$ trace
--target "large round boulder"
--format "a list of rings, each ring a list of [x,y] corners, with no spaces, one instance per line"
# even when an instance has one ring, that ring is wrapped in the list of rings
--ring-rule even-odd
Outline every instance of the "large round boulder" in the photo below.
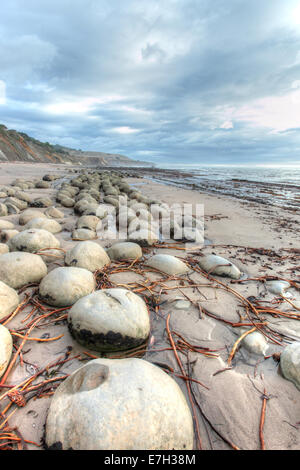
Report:
[[[93,274],[89,271],[85,269],[76,267],[59,267],[50,272],[41,282],[39,288],[39,294],[40,298],[50,305],[61,307],[73,305],[76,302],[82,297],[86,296],[94,290],[95,286],[95,282]]]
[[[182,261],[174,256],[169,255],[165,254],[157,254],[148,259],[145,264],[162,272],[166,273],[170,275],[179,275],[187,273],[190,270],[186,264]]]
[[[199,264],[202,269],[207,272],[221,276],[225,277],[229,277],[233,279],[238,279],[241,277],[241,273],[239,269],[232,263],[226,259],[222,257],[215,255],[211,254],[203,256],[199,260]]]
[[[3,375],[9,363],[11,357],[13,344],[12,337],[9,331],[5,326],[1,325],[0,326],[0,377]]]
[[[53,249],[60,247],[60,241],[51,233],[46,230],[40,229],[29,229],[18,233],[7,242],[11,252],[16,251],[22,251],[34,253],[43,250],[48,249],[43,256],[44,261],[48,261],[48,258],[53,261],[53,257],[58,256],[58,251]]]
[[[47,418],[45,439],[47,447],[52,449],[99,450],[191,450],[193,446],[193,422],[190,410],[185,398],[178,384],[167,374],[158,367],[142,359],[132,358],[128,359],[99,359],[91,361],[76,371],[59,386],[52,399]]]
[[[110,258],[114,260],[124,260],[137,259],[142,257],[142,250],[140,246],[136,243],[128,242],[118,242],[120,243],[116,243],[106,250]]]
[[[25,252],[9,252],[11,253],[6,253],[0,256],[0,280],[11,287],[15,289],[19,288],[31,283],[38,283],[47,273],[47,267],[42,258],[38,255]]]
[[[110,289],[103,289],[79,300],[72,308],[69,312],[68,319],[68,323],[71,334],[79,343],[91,349],[101,351],[113,351],[126,350],[137,346],[143,343],[149,335],[150,329],[150,323],[148,309],[143,299],[132,292],[125,289],[115,288]]]
[[[46,216],[40,211],[32,209],[26,209],[25,211],[20,214],[19,220],[19,224],[21,225],[25,225],[31,220],[37,218],[46,218]]]
[[[92,240],[97,238],[97,235],[95,231],[89,229],[81,228],[79,229],[77,229],[72,232],[72,239],[76,241],[76,240],[80,241],[83,240]]]
[[[55,220],[44,217],[39,218],[38,216],[38,218],[34,218],[29,221],[24,227],[25,230],[30,229],[41,229],[46,230],[54,234],[62,231],[62,228],[60,224]]]
[[[280,359],[280,366],[284,377],[288,380],[292,381],[300,391],[300,342],[295,342],[290,344],[285,348],[281,354]]]
[[[19,297],[17,292],[6,284],[4,282],[0,281],[0,320],[11,314],[17,307],[19,303]]]
[[[84,241],[77,244],[70,250],[66,253],[65,258],[65,264],[69,266],[74,266],[83,268],[87,269],[92,272],[102,269],[106,265],[110,264],[110,259],[105,250],[98,244],[94,242],[90,241]]]

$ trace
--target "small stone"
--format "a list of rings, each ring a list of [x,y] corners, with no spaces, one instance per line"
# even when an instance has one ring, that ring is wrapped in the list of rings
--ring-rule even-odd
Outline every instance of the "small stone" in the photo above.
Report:
[[[98,217],[91,215],[86,215],[79,217],[79,219],[77,221],[76,228],[79,229],[88,229],[94,231],[96,231],[97,228],[100,229],[102,224],[101,223],[100,219]]]
[[[280,359],[280,366],[284,377],[288,380],[294,383],[296,387],[300,390],[300,342],[295,342],[290,344],[285,348],[281,354]]]
[[[285,291],[291,287],[290,283],[286,281],[279,281],[275,280],[273,281],[267,281],[266,284],[267,289],[272,293],[276,295],[284,295]]]
[[[221,276],[229,277],[233,279],[238,279],[241,277],[241,273],[239,269],[232,263],[226,259],[219,256],[213,255],[212,254],[204,256],[199,259],[199,264],[202,269],[207,272]]]
[[[59,240],[51,233],[46,230],[40,229],[29,229],[21,232],[16,235],[7,242],[11,252],[18,251],[23,251],[32,253],[37,252],[46,248],[59,248],[60,244]],[[47,250],[47,253],[45,251],[45,257],[47,258],[46,254],[53,254],[57,256],[58,252],[54,250]]]
[[[51,401],[46,423],[45,441],[48,448],[55,448],[59,445],[62,450],[143,450],[193,450],[194,433],[192,416],[185,397],[177,383],[159,367],[145,360],[136,358],[118,359],[104,359],[100,358],[89,362],[69,376],[57,389]]]
[[[92,272],[100,270],[106,265],[110,264],[110,258],[102,247],[98,244],[94,242],[90,241],[84,241],[77,244],[70,250],[66,253],[65,260],[66,265],[71,266],[79,267],[87,269]]]
[[[82,297],[86,296],[94,290],[95,286],[95,282],[93,274],[88,270],[76,267],[61,267],[53,270],[41,281],[39,288],[39,292],[40,298],[44,300],[47,304],[59,307],[69,306],[72,305]]]
[[[149,335],[150,329],[149,315],[146,304],[142,298],[131,292],[125,289],[114,288],[116,289],[103,289],[92,294],[82,299],[75,304],[69,312],[68,321],[70,331],[73,337],[81,344],[88,347],[93,350],[104,351],[116,351],[129,349],[137,346],[143,343]]]
[[[249,334],[242,340],[241,344],[250,352],[259,355],[265,355],[268,348],[268,343],[266,340],[264,335],[258,331],[254,331],[254,332]],[[240,334],[242,334],[248,330],[245,328],[240,328],[239,330]]]
[[[6,253],[0,256],[0,280],[12,288],[17,289],[31,283],[38,283],[47,273],[47,267],[46,265],[40,256],[31,253],[23,252],[14,252],[10,253]]]
[[[32,229],[42,229],[54,234],[58,233],[62,231],[62,228],[60,224],[56,221],[52,219],[48,219],[47,217],[44,217],[40,218],[35,218],[30,220],[24,227],[25,230]]]
[[[107,253],[111,259],[116,260],[125,260],[138,259],[142,257],[142,252],[141,248],[137,243],[127,242],[121,242],[113,245],[109,248],[107,249]]]
[[[171,275],[185,274],[190,270],[184,262],[173,256],[164,254],[157,254],[147,260],[145,264],[158,270]]]
[[[9,331],[5,326],[1,325],[0,326],[0,377],[2,377],[10,361],[13,345],[12,337]]]

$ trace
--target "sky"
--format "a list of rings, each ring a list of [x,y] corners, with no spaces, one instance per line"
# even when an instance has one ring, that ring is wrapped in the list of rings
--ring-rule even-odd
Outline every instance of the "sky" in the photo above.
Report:
[[[0,122],[11,128],[24,132],[40,140],[84,150],[123,154],[135,159],[167,164],[300,164],[300,0],[58,0],[10,0],[1,4],[0,31]]]

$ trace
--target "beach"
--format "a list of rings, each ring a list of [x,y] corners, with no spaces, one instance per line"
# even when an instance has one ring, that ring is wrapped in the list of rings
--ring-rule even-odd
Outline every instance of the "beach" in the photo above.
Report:
[[[114,169],[132,175],[126,177],[127,183],[145,196],[170,205],[177,203],[204,206],[205,245],[194,251],[186,251],[183,244],[177,244],[170,240],[143,249],[143,260],[137,266],[145,272],[147,281],[127,263],[125,272],[114,272],[113,262],[107,269],[108,280],[115,286],[124,285],[148,300],[151,324],[149,339],[144,348],[136,352],[128,352],[129,356],[142,358],[160,367],[177,382],[184,394],[192,412],[195,430],[194,449],[216,450],[227,449],[239,449],[298,450],[300,446],[299,425],[300,421],[299,392],[295,384],[283,377],[277,357],[289,343],[300,340],[300,298],[299,285],[300,246],[299,237],[300,211],[222,194],[212,194],[198,188],[188,189],[159,181],[160,175],[153,170],[152,176],[142,170]],[[27,341],[22,354],[11,369],[6,385],[16,385],[29,378],[48,365],[62,362],[56,367],[56,374],[43,373],[43,380],[69,374],[100,354],[79,345],[72,337],[66,325],[65,310],[37,327],[31,335],[45,340],[64,335],[55,341]],[[63,207],[54,200],[60,184],[74,177],[83,168],[61,165],[0,163],[0,186],[9,185],[17,178],[41,178],[46,174],[54,173],[60,177],[51,183],[51,188],[27,190],[33,197],[51,197],[54,206],[64,213],[64,218],[58,220],[63,230],[56,234],[63,250],[69,250],[77,244],[71,237],[77,218],[72,208]],[[49,384],[40,395],[28,396],[24,407],[8,399],[6,388],[0,389],[0,410],[8,420],[10,428],[17,428],[25,449],[43,450],[44,427],[53,392]],[[170,254],[186,261],[192,270],[180,279],[170,279],[164,274],[145,270],[144,260],[157,253]],[[203,272],[199,267],[201,256],[210,254],[218,255],[233,263],[243,274],[239,281]],[[244,332],[243,327],[250,330],[257,322],[266,342],[264,353],[256,354],[241,343],[235,344]],[[4,325],[12,331],[20,330],[34,305],[29,304]],[[272,293],[267,287],[267,280],[287,280],[292,285],[284,296]],[[61,254],[48,264],[48,272],[65,263]],[[19,213],[0,218],[12,222],[20,232]],[[22,301],[31,295],[33,287],[21,290],[20,297]],[[104,248],[113,245],[111,241],[98,239],[94,241]],[[182,369],[178,362],[170,336],[177,347]],[[50,312],[49,308],[43,304],[40,312]],[[14,337],[16,348],[20,345],[20,338]],[[39,383],[41,377],[32,383]]]

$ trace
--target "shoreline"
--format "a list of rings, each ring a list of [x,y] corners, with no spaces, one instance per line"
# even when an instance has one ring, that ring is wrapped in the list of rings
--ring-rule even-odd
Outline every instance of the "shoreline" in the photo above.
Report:
[[[245,276],[239,282],[216,276],[216,280],[225,284],[226,289],[196,271],[183,278],[186,285],[178,284],[176,280],[163,281],[162,290],[152,291],[159,297],[158,310],[151,310],[151,332],[146,350],[140,357],[155,364],[163,365],[176,372],[172,375],[189,401],[185,381],[178,376],[178,365],[172,351],[166,349],[169,345],[166,333],[166,319],[170,314],[170,329],[182,335],[189,343],[217,351],[217,357],[209,358],[190,350],[188,356],[182,355],[185,368],[192,364],[191,376],[195,380],[204,383],[208,389],[192,383],[193,392],[209,421],[227,439],[242,449],[260,449],[259,424],[262,400],[259,391],[264,390],[274,398],[268,401],[264,434],[267,449],[300,449],[300,439],[296,424],[300,422],[299,401],[299,391],[292,382],[284,379],[272,354],[280,353],[285,346],[295,340],[300,341],[300,320],[262,313],[260,322],[267,322],[276,338],[282,338],[282,343],[276,344],[268,339],[266,357],[249,352],[243,345],[237,350],[231,368],[227,367],[228,356],[241,332],[235,325],[246,322],[247,318],[241,298],[251,299],[252,305],[262,305],[278,309],[286,314],[292,311],[297,314],[290,301],[300,309],[300,288],[290,287],[290,297],[285,300],[271,293],[266,286],[266,280],[270,278],[286,279],[299,283],[300,248],[299,239],[300,215],[272,206],[173,186],[147,179],[147,175],[135,177],[133,169],[112,168],[128,175],[125,181],[152,199],[157,199],[170,205],[176,202],[192,204],[204,204],[205,237],[211,241],[198,252],[179,251],[168,245],[143,249],[144,260],[157,253],[169,254],[181,258],[197,267],[201,254],[214,254],[224,257],[236,265]],[[34,334],[40,337],[46,333],[52,338],[64,335],[56,341],[40,343],[33,341],[27,345],[24,365],[18,362],[13,368],[9,377],[9,384],[17,384],[32,372],[32,367],[39,369],[71,351],[72,357],[87,351],[71,337],[64,320],[41,328]],[[72,209],[61,207],[55,200],[58,182],[78,175],[72,171],[77,168],[63,165],[31,164],[6,166],[6,170],[0,172],[0,185],[8,185],[18,177],[39,178],[48,173],[61,173],[61,180],[54,181],[49,189],[35,189],[30,192],[35,197],[41,194],[52,198],[54,205],[64,212],[64,217],[60,222],[64,230],[56,235],[65,251],[78,244],[70,238],[77,219]],[[44,434],[44,424],[52,396],[45,396],[35,400],[31,400],[22,408],[13,408],[17,411],[9,420],[10,427],[16,426],[25,439],[39,443]],[[200,433],[203,439],[203,448],[218,450],[229,449],[228,443],[221,439],[199,415]],[[118,272],[110,275],[111,282],[129,285],[146,281],[136,272]],[[23,321],[32,309],[27,306],[7,326],[14,330],[24,327]],[[65,364],[59,372],[69,374],[86,363],[76,359]],[[18,215],[9,215],[0,219],[12,221],[19,231]],[[155,281],[161,278],[158,273],[147,273],[147,278]],[[95,242],[104,247],[113,244],[98,238]],[[48,264],[48,272],[58,267],[54,261]],[[149,293],[146,288],[141,294],[146,298]],[[28,449],[37,450],[34,445],[28,444]],[[92,355],[99,356],[98,352],[90,351]],[[183,300],[189,307],[181,306]]]

